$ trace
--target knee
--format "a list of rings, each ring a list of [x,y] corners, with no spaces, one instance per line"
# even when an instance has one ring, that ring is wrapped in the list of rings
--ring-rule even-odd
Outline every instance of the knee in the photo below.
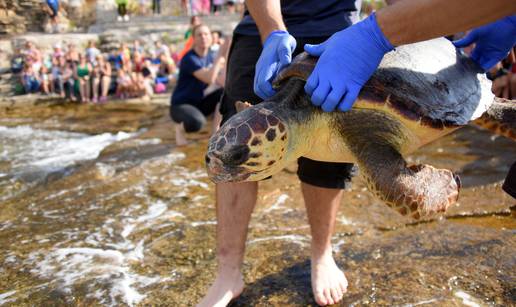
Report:
[[[191,119],[183,122],[185,130],[187,133],[191,133],[200,131],[205,124],[206,122],[205,118],[193,118]]]

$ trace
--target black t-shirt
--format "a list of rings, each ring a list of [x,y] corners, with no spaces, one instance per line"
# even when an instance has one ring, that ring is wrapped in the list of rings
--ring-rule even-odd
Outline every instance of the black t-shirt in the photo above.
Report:
[[[296,37],[314,37],[329,36],[337,31],[341,30],[358,21],[358,15],[362,0],[281,0],[281,8],[283,19],[290,34]],[[258,35],[258,31],[254,21],[246,10],[244,17],[235,29],[235,33],[247,35]]]
[[[202,68],[209,68],[213,63],[215,58],[213,53],[209,52],[205,57],[201,57],[192,49],[184,55],[181,61],[178,81],[172,96],[172,104],[176,105],[185,103],[194,104],[200,103],[203,97],[203,91],[208,85],[196,78],[193,74],[196,71]]]

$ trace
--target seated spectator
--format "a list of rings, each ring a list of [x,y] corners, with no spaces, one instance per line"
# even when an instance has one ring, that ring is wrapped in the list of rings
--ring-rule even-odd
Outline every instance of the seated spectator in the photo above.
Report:
[[[32,65],[33,71],[38,73],[40,69],[42,64],[42,55],[38,48],[31,41],[27,41],[25,45],[25,49],[23,50],[24,58],[24,62],[29,64]]]
[[[160,59],[160,63],[158,67],[156,81],[156,83],[161,83],[165,84],[174,83],[175,81],[175,76],[177,69],[175,65],[175,62],[171,59],[173,58],[168,58],[165,54],[161,54]]]
[[[68,49],[65,55],[66,60],[71,63],[76,64],[80,63],[79,62],[79,53],[74,43],[69,43],[68,45]]]
[[[13,74],[17,74],[23,71],[24,65],[24,57],[20,49],[18,47],[13,54],[11,58],[10,64],[11,66],[11,71]]]
[[[118,59],[120,63],[120,67],[128,72],[133,70],[132,69],[131,52],[127,44],[128,43],[122,43],[118,51]]]
[[[161,43],[161,41],[157,40],[153,43],[155,44],[155,48],[154,53],[156,58],[160,58],[163,53],[166,57],[171,58],[170,50],[169,49],[166,45]]]
[[[34,70],[32,65],[28,63],[27,62],[24,66],[21,77],[21,81],[26,93],[28,94],[33,93],[35,93],[39,91],[41,86],[41,80],[37,73]]]
[[[75,101],[77,100],[75,90],[75,85],[77,81],[75,78],[76,73],[75,72],[75,68],[76,64],[67,61],[63,58],[60,58],[60,66],[61,80],[65,94],[70,100]]]
[[[132,83],[131,76],[123,69],[119,69],[117,73],[117,79],[116,96],[121,99],[125,99],[130,97],[132,90]]]
[[[145,52],[144,48],[141,44],[141,42],[137,39],[133,41],[133,46],[131,52],[132,50],[133,54],[136,52],[140,52],[138,53],[143,54]]]
[[[41,83],[41,92],[46,95],[50,94],[50,81],[51,79],[49,75],[49,71],[46,65],[42,65],[40,69],[39,75]]]
[[[81,98],[81,102],[85,103],[89,102],[90,98],[90,79],[92,72],[92,66],[87,60],[86,56],[80,52],[79,57],[79,64],[77,64],[75,72],[75,77],[77,81],[78,79],[79,85],[79,93]]]
[[[96,48],[96,46],[95,41],[91,40],[88,43],[88,45],[85,51],[85,54],[88,62],[92,64],[96,64],[95,63],[97,56],[101,54],[100,50]]]
[[[53,47],[52,60],[57,59],[60,57],[65,57],[65,52],[63,51],[60,43],[57,43],[53,45]]]
[[[144,65],[145,59],[142,54],[138,51],[135,51],[133,54],[133,71],[139,73],[141,73],[142,70]]]
[[[63,99],[65,96],[64,85],[62,76],[63,72],[64,66],[66,62],[64,57],[53,57],[52,62],[52,67],[50,77],[50,91],[54,93],[58,93]]]
[[[96,57],[96,63],[93,70],[93,95],[92,102],[94,103],[98,102],[103,103],[107,101],[107,95],[110,87],[111,81],[111,73],[112,75],[111,65],[108,61],[107,62],[101,54]],[[97,98],[100,91],[100,99]]]
[[[212,41],[212,36],[209,28],[205,25],[198,25],[192,30],[193,38],[193,47],[184,57],[181,62],[179,76],[176,87],[172,95],[170,113],[172,119],[175,125],[176,143],[179,147],[188,143],[183,132],[195,132],[200,130],[206,122],[206,116],[213,114],[214,116],[212,131],[215,132],[219,127],[221,116],[217,109],[218,103],[222,93],[222,89],[218,89],[211,93],[205,93],[205,90],[209,85],[214,83],[218,74],[225,64],[225,56],[215,57],[210,48]]]
[[[224,42],[224,38],[223,37],[222,32],[217,30],[218,31],[212,31],[212,38],[213,42],[211,47],[210,48],[211,51],[214,52],[218,52],[220,47]]]

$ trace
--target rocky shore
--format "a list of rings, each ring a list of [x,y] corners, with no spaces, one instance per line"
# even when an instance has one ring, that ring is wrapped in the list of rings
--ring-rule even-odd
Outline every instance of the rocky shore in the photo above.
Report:
[[[169,94],[157,95],[150,100],[118,100],[99,105],[73,103],[51,96],[30,95],[13,96],[4,92],[0,96],[0,132],[25,128],[30,132],[18,141],[16,133],[12,140],[27,144],[35,141],[37,131],[45,137],[37,142],[50,147],[71,146],[69,142],[104,136],[112,141],[91,158],[78,160],[42,176],[36,176],[33,168],[21,175],[13,174],[15,160],[4,147],[0,147],[0,274],[0,305],[33,306],[90,306],[95,305],[160,306],[194,306],[205,293],[214,277],[216,268],[214,187],[204,170],[204,155],[209,137],[207,128],[188,137],[194,142],[184,147],[175,147],[173,128],[168,113]],[[375,198],[357,177],[346,192],[338,213],[335,235],[332,241],[336,260],[345,272],[350,285],[341,306],[515,306],[516,202],[501,190],[501,183],[514,157],[514,142],[471,127],[466,127],[423,148],[407,158],[410,163],[425,163],[452,170],[460,175],[463,183],[458,206],[451,207],[442,218],[424,222],[415,222],[399,215]],[[310,287],[310,234],[296,172],[295,164],[261,184],[257,206],[251,221],[244,265],[246,289],[231,306],[315,306]],[[116,23],[98,23],[95,33],[46,35],[40,42],[51,47],[53,40],[72,39],[81,42],[102,36],[114,39],[139,37],[151,41],[155,35],[181,36],[186,26],[186,18],[173,22],[166,18],[154,23],[144,18],[135,21],[134,27]],[[28,36],[16,36],[0,42],[12,46],[13,41]],[[66,131],[59,143],[51,137]],[[0,0],[0,9],[11,2]],[[37,39],[40,34],[25,34]],[[92,144],[85,142],[79,151]],[[227,27],[234,21],[228,16]],[[49,159],[60,160],[51,153]]]

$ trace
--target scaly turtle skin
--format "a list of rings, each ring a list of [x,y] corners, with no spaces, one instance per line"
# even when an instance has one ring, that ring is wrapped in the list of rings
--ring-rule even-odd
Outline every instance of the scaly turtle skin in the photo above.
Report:
[[[444,211],[457,201],[460,184],[458,177],[448,170],[435,168],[429,165],[416,165],[408,166],[402,155],[410,154],[422,146],[475,120],[480,124],[514,139],[516,135],[516,105],[514,101],[495,100],[490,90],[490,83],[472,61],[458,54],[451,44],[443,38],[400,47],[386,55],[376,72],[365,85],[350,112],[336,112],[326,113],[313,106],[304,91],[305,81],[313,69],[317,59],[304,54],[299,55],[288,68],[281,72],[274,84],[278,90],[276,95],[263,103],[248,108],[232,117],[211,139],[206,157],[208,173],[214,182],[260,180],[278,172],[291,162],[302,156],[315,160],[334,162],[353,162],[359,165],[361,174],[369,189],[378,197],[403,215],[409,215],[416,219]]]

